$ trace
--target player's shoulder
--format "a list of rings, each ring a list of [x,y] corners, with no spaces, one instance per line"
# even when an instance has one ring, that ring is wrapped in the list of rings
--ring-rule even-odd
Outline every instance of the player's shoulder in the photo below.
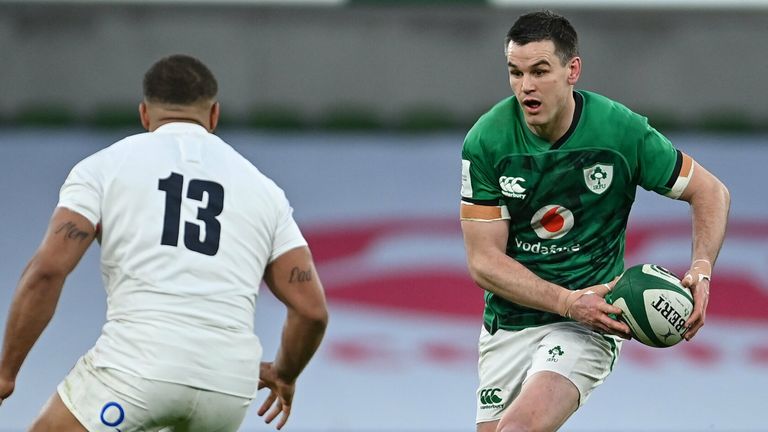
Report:
[[[647,125],[647,118],[635,112],[622,103],[597,93],[584,90],[576,91],[584,98],[584,109],[587,116],[597,120],[603,125],[610,124],[620,125],[622,128],[631,127],[645,128]]]
[[[465,138],[464,145],[467,150],[477,150],[481,147],[484,147],[502,144],[515,128],[519,126],[519,106],[515,97],[511,96],[498,102],[482,115],[479,118],[468,132]]]
[[[211,142],[209,143],[215,150],[221,156],[227,160],[227,164],[230,172],[243,176],[249,176],[259,181],[269,183],[273,183],[271,179],[258,168],[252,161],[223,139],[216,135],[211,135]]]
[[[87,156],[78,162],[73,169],[76,170],[100,171],[114,168],[115,162],[123,158],[125,153],[130,149],[137,139],[136,137],[145,134],[134,134],[120,139],[105,147]]]
[[[578,92],[584,99],[584,110],[582,114],[584,122],[582,135],[589,145],[597,145],[610,148],[620,153],[626,157],[632,159],[642,144],[654,130],[650,127],[647,118],[635,112],[623,104],[607,97],[593,92],[579,90]]]
[[[479,134],[488,133],[515,126],[518,122],[517,111],[520,109],[515,96],[510,96],[498,102],[482,115],[479,118],[470,130],[470,134]]]
[[[226,161],[227,171],[234,181],[251,190],[255,190],[266,191],[268,194],[280,196],[284,195],[282,188],[269,175],[265,173],[248,158],[231,145],[218,136],[212,135],[212,145],[216,146],[216,150]]]
[[[133,151],[140,143],[148,142],[151,140],[152,134],[148,132],[142,132],[127,136],[114,142],[95,154],[101,154],[107,156],[116,155],[122,153]]]

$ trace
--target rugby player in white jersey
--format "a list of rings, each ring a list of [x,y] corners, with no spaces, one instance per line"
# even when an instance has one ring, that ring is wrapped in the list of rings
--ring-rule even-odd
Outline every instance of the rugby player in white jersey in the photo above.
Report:
[[[0,362],[0,403],[12,394],[21,365],[53,315],[65,280],[95,238],[100,242],[103,278],[108,298],[107,321],[98,340],[67,375],[31,427],[31,431],[195,431],[237,431],[258,388],[269,388],[270,394],[258,411],[268,423],[279,416],[278,429],[289,419],[296,380],[320,344],[328,319],[325,298],[309,249],[292,216],[292,210],[282,190],[213,133],[219,118],[216,79],[200,60],[179,54],[159,60],[144,74],[144,98],[139,107],[141,123],[149,132],[130,136],[81,161],[72,170],[61,189],[59,201],[43,241],[22,274],[8,317]],[[262,348],[253,330],[255,305],[261,280],[288,309],[280,345],[274,362],[261,362]]]

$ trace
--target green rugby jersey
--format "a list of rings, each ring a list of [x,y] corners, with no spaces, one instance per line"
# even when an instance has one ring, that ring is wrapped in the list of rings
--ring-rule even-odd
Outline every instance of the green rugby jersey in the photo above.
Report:
[[[476,205],[507,206],[511,227],[505,253],[542,278],[570,289],[579,289],[609,281],[622,272],[626,225],[638,185],[661,194],[669,193],[680,171],[682,155],[664,136],[648,125],[647,120],[618,103],[592,92],[575,91],[576,110],[571,128],[558,142],[551,144],[534,134],[527,126],[520,106],[514,96],[503,100],[480,118],[466,136],[462,153],[462,200]],[[490,292],[485,292],[485,326],[493,333],[499,328],[511,330],[566,320],[558,315],[528,308],[508,301]]]

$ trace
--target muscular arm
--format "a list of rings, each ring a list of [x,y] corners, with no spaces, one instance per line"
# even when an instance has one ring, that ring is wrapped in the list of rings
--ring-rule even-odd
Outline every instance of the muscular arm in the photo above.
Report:
[[[692,255],[693,259],[705,259],[714,265],[724,240],[730,203],[730,196],[729,192],[723,183],[703,167],[697,163],[690,182],[679,199],[686,201],[690,204],[692,212],[693,240]]]
[[[722,182],[696,162],[690,182],[679,198],[689,203],[691,207],[693,232],[692,237],[692,264],[683,281],[692,291],[694,296],[694,309],[686,324],[689,328],[684,337],[688,340],[692,339],[704,323],[709,294],[709,279],[698,275],[710,276],[724,239],[730,204],[730,196],[729,192]]]
[[[542,279],[505,253],[506,243],[509,233],[509,224],[506,220],[484,221],[463,220],[461,223],[467,255],[469,271],[472,278],[480,287],[512,302],[539,310],[565,315],[589,325],[598,330],[627,337],[630,331],[625,324],[612,319],[607,314],[617,314],[621,312],[618,308],[607,304],[602,297],[608,292],[604,286],[589,287],[598,295],[579,295],[590,290],[575,292]]]
[[[65,279],[77,264],[94,239],[96,230],[86,218],[75,212],[60,207],[55,210],[42,243],[23,271],[11,305],[7,321],[0,365],[0,385],[14,382],[23,362],[54,314]],[[0,388],[0,402],[12,392],[12,385],[10,391]]]
[[[258,414],[265,417],[265,422],[269,423],[282,413],[281,419],[276,426],[279,431],[287,422],[291,412],[291,406],[295,388],[295,381],[316,351],[323,337],[328,321],[328,314],[323,289],[316,272],[310,252],[307,247],[299,247],[286,252],[271,263],[266,270],[264,280],[274,294],[287,308],[287,315],[282,334],[280,346],[274,362],[261,362],[259,389],[266,387],[270,388],[270,394],[259,409]]]
[[[505,251],[509,230],[509,223],[503,219],[489,222],[471,221],[462,221],[461,225],[463,233],[470,275],[479,286],[512,302],[539,310],[555,313],[562,313],[558,308],[561,297],[568,294],[566,289],[555,284],[543,280],[515,260],[506,255]]]
[[[279,377],[286,382],[294,382],[314,354],[322,339],[328,322],[328,315],[323,288],[316,272],[308,247],[301,247],[290,250],[273,261],[267,268],[265,275],[265,282],[272,292],[287,308],[287,315],[279,349],[274,364]]]

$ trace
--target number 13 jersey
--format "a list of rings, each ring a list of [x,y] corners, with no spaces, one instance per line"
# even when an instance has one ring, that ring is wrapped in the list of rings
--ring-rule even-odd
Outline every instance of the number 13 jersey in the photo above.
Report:
[[[73,168],[61,189],[58,205],[82,214],[99,228],[102,276],[107,294],[107,319],[101,335],[92,350],[96,367],[111,367],[139,377],[177,383],[244,397],[255,396],[262,349],[253,329],[255,304],[265,267],[281,253],[307,244],[292,216],[292,208],[281,189],[226,143],[197,124],[170,122],[152,132],[130,136],[86,158]]]

